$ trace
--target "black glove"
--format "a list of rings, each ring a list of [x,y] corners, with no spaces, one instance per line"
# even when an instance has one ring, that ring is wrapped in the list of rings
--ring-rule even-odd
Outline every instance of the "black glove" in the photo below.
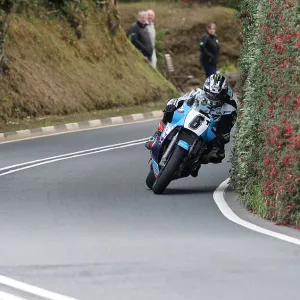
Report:
[[[174,104],[170,104],[168,105],[167,105],[164,111],[163,110],[164,114],[164,115],[162,120],[164,124],[165,124],[172,121],[173,115],[177,108]]]
[[[174,104],[171,104],[167,105],[164,111],[164,112],[169,113],[175,112],[177,108]]]

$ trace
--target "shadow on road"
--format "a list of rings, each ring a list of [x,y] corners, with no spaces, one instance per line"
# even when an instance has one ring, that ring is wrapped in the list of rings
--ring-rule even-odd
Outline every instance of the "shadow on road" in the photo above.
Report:
[[[206,187],[190,188],[167,188],[164,193],[163,196],[172,195],[183,195],[200,194],[204,194],[208,193],[211,194],[216,190],[216,186],[204,186]]]

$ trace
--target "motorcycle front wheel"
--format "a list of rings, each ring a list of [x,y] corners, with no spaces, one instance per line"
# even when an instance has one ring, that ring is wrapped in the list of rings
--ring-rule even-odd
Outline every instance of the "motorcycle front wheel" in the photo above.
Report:
[[[173,177],[180,166],[187,153],[188,152],[181,147],[177,145],[172,155],[167,163],[157,178],[153,186],[152,187],[152,191],[156,194],[162,194],[170,183],[172,181]]]
[[[146,180],[146,184],[150,190],[151,188],[152,190],[153,185],[155,181],[155,177],[154,172],[152,166],[151,166],[148,174]]]

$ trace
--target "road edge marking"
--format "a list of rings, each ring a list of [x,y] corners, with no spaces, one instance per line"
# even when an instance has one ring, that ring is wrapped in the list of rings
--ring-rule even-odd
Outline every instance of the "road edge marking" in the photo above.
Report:
[[[262,234],[273,237],[280,240],[294,244],[300,246],[300,239],[295,238],[290,236],[273,231],[269,230],[246,221],[237,216],[231,209],[228,205],[224,197],[224,193],[226,189],[229,185],[229,182],[230,178],[227,178],[226,180],[221,183],[215,191],[214,190],[213,197],[214,201],[223,215],[229,220],[239,225]]]
[[[8,132],[0,133],[0,145],[2,144],[34,139],[52,136],[77,132],[99,129],[112,127],[117,126],[128,125],[153,121],[160,119],[163,115],[163,111],[153,111],[151,112],[143,113],[112,117],[111,118],[103,119],[90,120],[83,122],[71,123],[30,129],[26,129],[12,132]]]

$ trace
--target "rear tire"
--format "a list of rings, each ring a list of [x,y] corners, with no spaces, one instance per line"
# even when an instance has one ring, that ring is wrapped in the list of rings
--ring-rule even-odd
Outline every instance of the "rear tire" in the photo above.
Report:
[[[147,176],[146,180],[146,184],[150,190],[151,188],[152,190],[153,185],[155,181],[155,177],[154,172],[152,167],[151,165],[150,170]]]
[[[177,146],[167,164],[159,175],[154,184],[152,188],[152,191],[156,194],[162,194],[165,190],[172,180],[174,175],[180,166],[183,160],[187,153],[188,152],[179,146]]]

